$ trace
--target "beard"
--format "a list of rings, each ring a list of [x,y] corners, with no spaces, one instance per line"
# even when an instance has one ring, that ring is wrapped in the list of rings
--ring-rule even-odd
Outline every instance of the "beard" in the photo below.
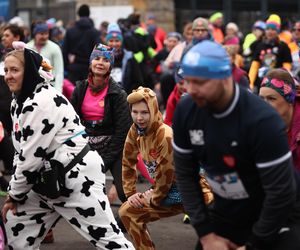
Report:
[[[206,110],[210,113],[220,113],[224,108],[222,104],[222,100],[223,102],[225,95],[226,97],[226,92],[224,86],[222,85],[220,85],[213,96],[209,98],[193,98],[199,108],[202,108]]]

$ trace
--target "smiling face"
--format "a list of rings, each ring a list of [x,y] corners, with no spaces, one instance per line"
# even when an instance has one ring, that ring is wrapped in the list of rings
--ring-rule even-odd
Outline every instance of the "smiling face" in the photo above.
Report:
[[[115,37],[112,38],[107,41],[107,45],[110,47],[114,48],[118,50],[120,49],[122,45],[122,41],[117,38],[113,38]]]
[[[11,92],[17,94],[21,92],[23,82],[24,74],[24,63],[18,58],[14,56],[10,55],[5,58],[4,63],[4,69],[5,75],[4,77],[5,81],[9,88]]]
[[[97,76],[102,77],[106,75],[109,72],[110,68],[111,65],[109,60],[106,58],[101,56],[93,59],[91,63],[91,69],[94,75]]]
[[[148,126],[150,122],[150,113],[149,109],[147,105],[144,101],[142,101],[132,104],[131,110],[131,114],[133,121],[138,127],[142,129],[146,129]]]

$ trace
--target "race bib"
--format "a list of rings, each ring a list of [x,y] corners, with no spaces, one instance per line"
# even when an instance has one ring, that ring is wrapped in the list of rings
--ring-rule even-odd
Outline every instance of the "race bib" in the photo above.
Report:
[[[221,197],[228,199],[237,200],[242,199],[249,198],[249,196],[244,186],[237,173],[235,172],[233,173],[216,176],[211,176],[207,175],[206,178],[208,182],[211,187],[213,192]]]

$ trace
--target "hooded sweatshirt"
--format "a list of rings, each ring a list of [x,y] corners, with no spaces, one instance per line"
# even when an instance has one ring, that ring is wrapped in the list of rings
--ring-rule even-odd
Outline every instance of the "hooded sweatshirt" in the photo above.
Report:
[[[143,131],[139,130],[135,124],[132,125],[127,135],[123,152],[122,168],[123,186],[125,194],[128,197],[136,193],[136,184],[137,176],[136,171],[137,155],[140,153],[147,169],[150,175],[155,181],[153,185],[153,194],[150,203],[153,206],[160,206],[161,201],[165,198],[175,180],[174,178],[173,151],[171,141],[173,136],[171,127],[163,123],[162,115],[159,110],[155,93],[151,89],[140,87],[128,96],[127,101],[131,104],[139,102],[144,100],[147,104],[150,112],[150,119],[148,127]]]

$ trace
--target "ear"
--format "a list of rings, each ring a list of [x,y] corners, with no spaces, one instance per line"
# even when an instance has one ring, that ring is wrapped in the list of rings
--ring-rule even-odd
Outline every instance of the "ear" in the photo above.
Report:
[[[13,41],[12,44],[13,48],[17,50],[25,50],[23,49],[27,46],[26,45],[24,42],[20,41]]]

